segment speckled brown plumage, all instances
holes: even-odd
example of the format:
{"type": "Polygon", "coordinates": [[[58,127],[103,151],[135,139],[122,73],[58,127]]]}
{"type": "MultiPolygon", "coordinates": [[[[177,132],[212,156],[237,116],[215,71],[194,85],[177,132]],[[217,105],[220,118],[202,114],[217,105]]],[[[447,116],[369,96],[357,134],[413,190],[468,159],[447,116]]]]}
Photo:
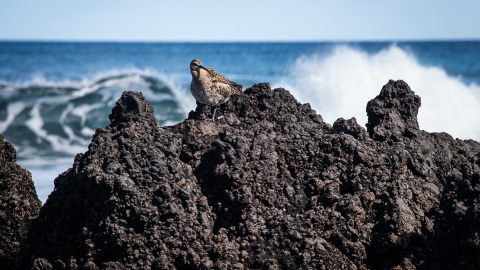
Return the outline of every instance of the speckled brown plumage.
{"type": "Polygon", "coordinates": [[[203,104],[215,106],[213,117],[213,121],[215,116],[216,106],[227,102],[230,96],[233,95],[242,93],[242,85],[236,83],[229,80],[221,74],[217,73],[213,68],[203,67],[201,61],[197,59],[191,61],[190,68],[192,76],[191,89],[192,94],[197,101],[203,104]]]}

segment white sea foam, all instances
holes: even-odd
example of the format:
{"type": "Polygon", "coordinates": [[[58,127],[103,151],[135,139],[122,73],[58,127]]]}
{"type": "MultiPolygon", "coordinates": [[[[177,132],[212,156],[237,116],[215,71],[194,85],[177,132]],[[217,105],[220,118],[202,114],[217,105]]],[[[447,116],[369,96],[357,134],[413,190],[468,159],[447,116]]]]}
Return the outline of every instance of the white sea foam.
{"type": "Polygon", "coordinates": [[[84,151],[85,147],[74,143],[69,139],[63,138],[57,135],[53,135],[43,128],[44,126],[44,122],[42,117],[40,113],[40,107],[42,103],[38,101],[34,106],[30,112],[30,118],[24,123],[28,128],[36,134],[38,143],[40,143],[40,139],[43,139],[49,142],[51,146],[53,151],[67,153],[73,155],[81,151],[84,151]]]}
{"type": "Polygon", "coordinates": [[[103,92],[103,102],[111,102],[110,106],[114,105],[116,100],[120,97],[121,92],[129,90],[132,91],[141,91],[148,101],[158,101],[170,98],[166,95],[162,95],[158,93],[154,93],[148,86],[149,83],[144,80],[144,77],[149,77],[157,79],[172,91],[174,99],[178,101],[185,114],[185,115],[196,106],[195,101],[187,89],[184,89],[179,83],[169,76],[152,69],[146,69],[142,70],[138,69],[122,69],[120,70],[111,70],[107,72],[99,73],[89,79],[82,80],[80,89],[73,95],[78,96],[83,96],[89,93],[114,86],[118,91],[113,92],[109,91],[103,92]],[[100,83],[98,81],[105,78],[110,78],[110,79],[100,83]]]}
{"type": "Polygon", "coordinates": [[[300,102],[309,103],[323,117],[326,122],[332,123],[339,117],[347,118],[355,117],[360,125],[364,125],[368,121],[365,110],[367,102],[379,94],[382,87],[390,79],[396,80],[401,79],[407,82],[413,91],[423,99],[418,116],[420,128],[430,132],[446,132],[457,138],[480,140],[480,86],[474,84],[466,85],[460,78],[448,75],[442,68],[423,65],[411,54],[395,45],[374,54],[369,54],[358,49],[342,45],[333,49],[331,54],[325,56],[313,55],[300,57],[290,72],[290,77],[277,85],[290,90],[300,102]]]}
{"type": "Polygon", "coordinates": [[[7,109],[7,116],[5,120],[4,121],[0,121],[0,133],[3,133],[9,126],[14,120],[17,115],[25,108],[25,104],[22,102],[16,102],[8,104],[7,109]]]}
{"type": "MultiPolygon", "coordinates": [[[[95,92],[102,88],[114,86],[126,90],[136,91],[133,89],[126,89],[133,84],[146,84],[142,77],[143,76],[155,78],[164,83],[183,104],[186,104],[189,110],[195,107],[195,100],[189,95],[189,91],[185,89],[175,80],[175,76],[170,76],[152,69],[145,69],[130,68],[126,69],[114,69],[103,72],[99,72],[91,76],[78,80],[67,79],[61,80],[50,80],[45,78],[43,74],[39,73],[34,76],[29,80],[9,82],[0,79],[0,85],[4,86],[2,95],[13,94],[19,88],[26,88],[36,86],[57,88],[74,88],[78,89],[71,95],[74,97],[81,97],[93,92],[95,92]]],[[[157,93],[151,97],[158,100],[157,93]]]]}

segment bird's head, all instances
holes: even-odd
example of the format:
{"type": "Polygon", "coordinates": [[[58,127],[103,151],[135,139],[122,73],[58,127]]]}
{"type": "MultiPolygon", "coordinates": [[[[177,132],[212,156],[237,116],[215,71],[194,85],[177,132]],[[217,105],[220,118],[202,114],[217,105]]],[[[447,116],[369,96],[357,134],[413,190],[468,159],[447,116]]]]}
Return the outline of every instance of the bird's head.
{"type": "Polygon", "coordinates": [[[197,59],[193,59],[190,64],[190,68],[192,75],[198,77],[200,73],[200,69],[204,69],[205,70],[212,76],[212,75],[208,69],[203,66],[202,65],[201,61],[197,59]]]}

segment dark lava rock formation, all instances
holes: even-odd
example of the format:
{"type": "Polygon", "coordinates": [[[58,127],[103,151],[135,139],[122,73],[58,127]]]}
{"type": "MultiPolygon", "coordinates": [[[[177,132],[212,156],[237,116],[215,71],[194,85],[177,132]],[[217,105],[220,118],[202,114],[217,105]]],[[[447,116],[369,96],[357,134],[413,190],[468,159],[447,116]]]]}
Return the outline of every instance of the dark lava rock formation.
{"type": "Polygon", "coordinates": [[[446,133],[428,133],[419,129],[416,116],[420,106],[420,98],[402,81],[390,81],[367,107],[369,119],[366,130],[357,124],[355,119],[338,119],[331,127],[307,104],[300,104],[284,89],[271,90],[268,84],[256,84],[217,109],[218,120],[211,122],[211,107],[199,105],[184,122],[170,127],[159,127],[152,108],[140,93],[125,92],[110,115],[111,124],[104,129],[98,129],[86,153],[77,155],[72,168],[60,175],[55,181],[55,189],[31,227],[23,252],[23,268],[46,269],[478,269],[480,265],[480,144],[474,141],[456,140],[446,133]]]}
{"type": "Polygon", "coordinates": [[[19,250],[27,234],[28,226],[32,219],[38,216],[41,204],[37,196],[31,175],[27,170],[21,168],[16,162],[16,151],[10,143],[4,141],[3,135],[0,135],[0,269],[14,269],[17,262],[19,250]]]}

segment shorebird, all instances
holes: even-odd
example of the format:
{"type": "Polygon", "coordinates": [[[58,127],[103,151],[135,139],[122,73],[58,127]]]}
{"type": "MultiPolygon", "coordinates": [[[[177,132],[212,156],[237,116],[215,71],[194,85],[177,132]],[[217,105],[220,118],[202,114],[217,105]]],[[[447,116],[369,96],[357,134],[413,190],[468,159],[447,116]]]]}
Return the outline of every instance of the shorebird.
{"type": "Polygon", "coordinates": [[[192,94],[197,101],[203,104],[214,106],[212,121],[214,122],[217,106],[222,104],[228,101],[231,95],[242,93],[242,86],[234,82],[230,81],[224,76],[216,72],[214,69],[202,66],[201,60],[195,59],[190,62],[190,68],[192,76],[191,89],[190,88],[192,94]]]}

